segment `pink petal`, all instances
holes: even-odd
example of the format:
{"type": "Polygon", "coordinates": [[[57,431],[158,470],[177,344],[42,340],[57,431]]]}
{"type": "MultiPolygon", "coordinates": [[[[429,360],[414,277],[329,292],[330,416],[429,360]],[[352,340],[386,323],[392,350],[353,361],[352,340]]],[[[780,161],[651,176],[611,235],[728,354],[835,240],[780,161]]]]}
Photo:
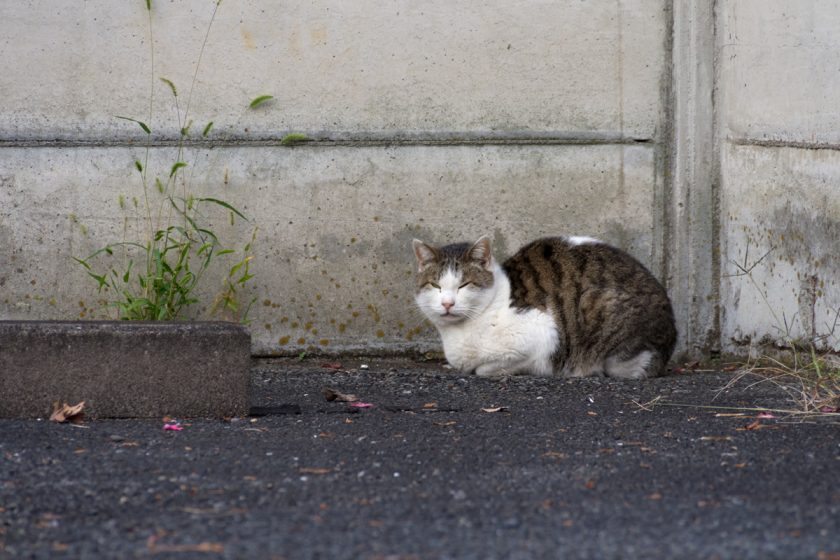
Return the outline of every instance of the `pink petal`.
{"type": "Polygon", "coordinates": [[[163,429],[165,431],[182,431],[183,427],[177,424],[164,424],[163,429]]]}
{"type": "Polygon", "coordinates": [[[819,411],[825,413],[836,413],[840,411],[840,407],[830,406],[824,406],[819,409],[819,411]]]}
{"type": "Polygon", "coordinates": [[[374,405],[370,403],[358,402],[353,402],[349,403],[349,406],[357,408],[372,408],[374,405]]]}
{"type": "Polygon", "coordinates": [[[756,418],[763,419],[772,419],[776,417],[771,413],[767,412],[766,412],[762,412],[757,415],[756,418]]]}

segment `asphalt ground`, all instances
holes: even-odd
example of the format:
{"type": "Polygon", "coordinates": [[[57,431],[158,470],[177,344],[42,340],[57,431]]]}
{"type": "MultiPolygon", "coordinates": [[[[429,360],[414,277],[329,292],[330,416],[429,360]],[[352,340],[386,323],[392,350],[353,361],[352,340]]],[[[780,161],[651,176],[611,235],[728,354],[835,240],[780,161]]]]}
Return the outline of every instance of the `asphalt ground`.
{"type": "Polygon", "coordinates": [[[252,368],[252,402],[259,417],[224,419],[167,419],[182,430],[163,430],[164,420],[88,420],[80,426],[33,420],[0,420],[0,558],[348,558],[371,559],[507,558],[840,559],[840,420],[831,414],[809,419],[776,412],[768,419],[747,408],[788,409],[791,401],[769,383],[751,385],[748,379],[721,393],[732,373],[685,372],[643,382],[596,379],[515,378],[495,381],[460,375],[434,363],[354,358],[326,368],[325,360],[264,362],[252,368]],[[325,399],[324,389],[355,395],[367,408],[325,399]]]}

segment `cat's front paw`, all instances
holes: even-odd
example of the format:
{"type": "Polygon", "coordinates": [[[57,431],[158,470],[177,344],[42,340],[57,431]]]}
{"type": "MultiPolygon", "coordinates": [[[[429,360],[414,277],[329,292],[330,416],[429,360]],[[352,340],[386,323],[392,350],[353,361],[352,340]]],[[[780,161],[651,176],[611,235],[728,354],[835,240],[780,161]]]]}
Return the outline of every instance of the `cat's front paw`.
{"type": "Polygon", "coordinates": [[[475,374],[480,377],[489,378],[507,378],[512,374],[507,369],[496,364],[490,363],[488,364],[483,364],[475,369],[475,374]]]}

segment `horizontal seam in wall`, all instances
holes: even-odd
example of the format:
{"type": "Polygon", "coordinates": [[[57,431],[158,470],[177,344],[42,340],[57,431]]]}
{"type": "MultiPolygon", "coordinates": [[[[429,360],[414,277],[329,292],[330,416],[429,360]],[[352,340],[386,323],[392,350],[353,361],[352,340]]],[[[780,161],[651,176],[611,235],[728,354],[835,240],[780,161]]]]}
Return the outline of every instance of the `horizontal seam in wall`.
{"type": "Polygon", "coordinates": [[[68,139],[43,140],[15,139],[0,140],[0,148],[73,148],[118,147],[157,148],[182,146],[194,148],[241,147],[278,147],[289,148],[312,147],[393,147],[430,146],[510,146],[537,145],[572,145],[576,146],[607,145],[654,145],[655,141],[649,138],[632,138],[608,136],[550,137],[546,136],[522,137],[489,136],[483,137],[430,137],[394,138],[359,137],[355,138],[331,138],[313,137],[289,143],[280,138],[226,138],[210,140],[187,140],[182,143],[176,139],[156,139],[147,144],[143,139],[80,140],[68,139]]]}
{"type": "Polygon", "coordinates": [[[771,139],[733,138],[728,138],[727,141],[734,145],[741,146],[747,146],[769,148],[786,148],[810,150],[827,150],[840,151],[840,143],[795,141],[791,140],[771,139]]]}

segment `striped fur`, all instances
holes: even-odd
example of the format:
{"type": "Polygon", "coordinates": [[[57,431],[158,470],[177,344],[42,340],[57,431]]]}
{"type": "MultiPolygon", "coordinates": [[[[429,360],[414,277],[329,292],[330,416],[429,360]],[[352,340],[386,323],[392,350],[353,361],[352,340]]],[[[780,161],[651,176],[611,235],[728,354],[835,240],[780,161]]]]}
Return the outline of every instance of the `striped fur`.
{"type": "Polygon", "coordinates": [[[416,299],[418,307],[440,331],[446,357],[455,368],[490,376],[529,373],[540,375],[584,376],[599,375],[627,378],[644,378],[662,374],[673,351],[677,336],[671,304],[663,287],[644,266],[625,252],[589,237],[545,238],[529,243],[500,265],[493,259],[488,238],[484,237],[474,244],[463,243],[436,247],[414,240],[414,250],[418,265],[416,299]]]}

